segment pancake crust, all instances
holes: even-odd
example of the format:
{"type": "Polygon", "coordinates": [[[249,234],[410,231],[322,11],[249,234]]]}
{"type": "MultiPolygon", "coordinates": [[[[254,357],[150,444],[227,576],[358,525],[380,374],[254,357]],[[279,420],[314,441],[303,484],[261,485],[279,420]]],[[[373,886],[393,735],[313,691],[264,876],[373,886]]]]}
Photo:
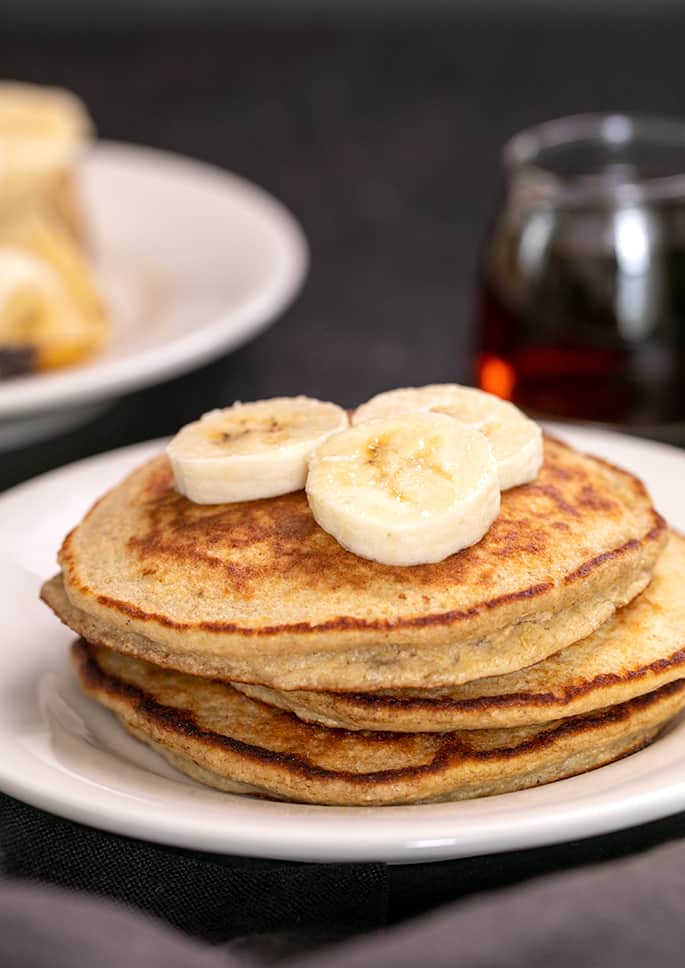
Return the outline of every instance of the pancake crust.
{"type": "Polygon", "coordinates": [[[333,727],[410,732],[499,728],[547,722],[552,719],[573,716],[623,702],[685,676],[685,539],[672,533],[667,548],[657,562],[652,581],[641,595],[614,615],[593,634],[533,666],[509,675],[476,680],[451,690],[412,690],[356,694],[274,690],[267,687],[235,683],[235,688],[252,697],[296,713],[302,719],[333,727]]]}
{"type": "Polygon", "coordinates": [[[352,555],[315,524],[303,492],[238,505],[194,505],[175,491],[171,469],[164,456],[147,463],[101,499],[64,542],[60,555],[67,606],[55,581],[44,590],[44,598],[68,624],[114,649],[197,675],[268,685],[282,689],[317,689],[343,691],[453,686],[484,676],[501,675],[530,665],[589,634],[644,588],[666,539],[665,524],[653,508],[643,485],[631,475],[548,438],[543,469],[534,482],[504,493],[500,516],[480,543],[436,564],[404,568],[384,566],[352,555]]]}
{"type": "Polygon", "coordinates": [[[545,726],[432,734],[396,734],[336,730],[303,723],[293,715],[250,699],[226,684],[189,677],[80,641],[72,649],[84,690],[117,714],[126,727],[161,753],[180,770],[218,789],[247,790],[276,798],[323,804],[395,804],[461,799],[507,792],[567,777],[602,765],[648,744],[685,704],[685,679],[668,684],[657,691],[588,716],[556,721],[545,726]]]}

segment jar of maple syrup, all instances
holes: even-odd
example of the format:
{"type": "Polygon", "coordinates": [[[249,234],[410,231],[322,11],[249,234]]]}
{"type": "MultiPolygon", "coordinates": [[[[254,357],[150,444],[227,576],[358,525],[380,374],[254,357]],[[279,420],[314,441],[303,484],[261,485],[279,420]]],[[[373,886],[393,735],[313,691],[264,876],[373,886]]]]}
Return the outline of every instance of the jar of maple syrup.
{"type": "Polygon", "coordinates": [[[503,149],[505,179],[500,201],[484,245],[478,325],[477,381],[481,388],[512,401],[534,416],[579,420],[608,425],[677,442],[685,442],[685,122],[623,115],[581,115],[550,122],[516,135],[503,149]]]}

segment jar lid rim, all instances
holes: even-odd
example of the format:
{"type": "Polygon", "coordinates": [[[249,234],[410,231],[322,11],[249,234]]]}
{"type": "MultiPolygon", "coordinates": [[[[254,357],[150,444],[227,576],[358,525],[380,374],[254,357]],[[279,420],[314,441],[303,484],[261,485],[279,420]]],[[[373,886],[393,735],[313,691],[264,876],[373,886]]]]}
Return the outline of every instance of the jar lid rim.
{"type": "Polygon", "coordinates": [[[685,121],[672,118],[621,113],[572,115],[544,122],[517,133],[505,143],[502,154],[504,167],[509,176],[524,174],[537,183],[550,202],[576,204],[609,200],[612,204],[629,204],[642,201],[659,201],[685,195],[685,121]],[[683,148],[683,173],[639,177],[609,177],[599,174],[565,175],[553,170],[540,161],[540,156],[547,150],[569,146],[584,141],[593,141],[602,146],[618,148],[642,141],[683,148]]]}

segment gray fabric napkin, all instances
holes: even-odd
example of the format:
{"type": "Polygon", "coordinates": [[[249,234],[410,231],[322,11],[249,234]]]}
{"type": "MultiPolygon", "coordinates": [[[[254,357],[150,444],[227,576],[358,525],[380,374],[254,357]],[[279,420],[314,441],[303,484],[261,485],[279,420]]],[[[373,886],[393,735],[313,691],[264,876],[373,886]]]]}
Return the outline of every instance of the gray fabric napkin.
{"type": "Polygon", "coordinates": [[[613,968],[668,968],[685,963],[685,842],[676,842],[636,858],[533,881],[523,887],[509,889],[450,906],[395,929],[340,946],[320,956],[307,957],[291,964],[300,968],[371,968],[375,966],[442,968],[613,968]]]}
{"type": "Polygon", "coordinates": [[[279,950],[300,951],[367,932],[387,923],[387,868],[381,863],[299,863],[239,856],[220,855],[157,844],[103,831],[49,814],[0,793],[0,877],[37,882],[118,901],[158,917],[187,934],[217,945],[242,937],[278,938],[279,950]]]}
{"type": "MultiPolygon", "coordinates": [[[[675,842],[638,857],[539,880],[450,906],[401,926],[281,963],[284,968],[371,968],[386,964],[398,968],[500,968],[596,968],[658,968],[682,964],[685,947],[685,842],[675,842]]],[[[7,881],[0,888],[0,964],[5,968],[63,968],[81,965],[114,968],[124,964],[132,968],[242,968],[266,964],[266,958],[243,953],[235,946],[216,948],[192,940],[157,921],[111,903],[60,890],[7,881]]]]}

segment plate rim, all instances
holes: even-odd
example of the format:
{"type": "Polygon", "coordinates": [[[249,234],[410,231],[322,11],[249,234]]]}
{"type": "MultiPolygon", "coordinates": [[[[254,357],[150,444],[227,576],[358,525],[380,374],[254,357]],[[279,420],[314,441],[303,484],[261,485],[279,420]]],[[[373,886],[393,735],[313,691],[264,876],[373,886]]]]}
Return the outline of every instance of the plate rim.
{"type": "MultiPolygon", "coordinates": [[[[360,862],[417,863],[536,847],[609,832],[656,819],[685,808],[685,756],[680,756],[678,770],[665,760],[683,747],[684,721],[653,746],[599,770],[520,793],[455,803],[386,807],[332,807],[260,801],[212,792],[213,796],[226,797],[225,830],[176,817],[161,822],[158,814],[147,815],[125,790],[117,791],[107,809],[97,805],[98,796],[89,799],[84,793],[93,781],[70,775],[68,793],[58,786],[39,787],[30,772],[12,774],[14,758],[0,757],[0,790],[57,815],[122,835],[192,849],[312,862],[355,860],[360,862]],[[545,798],[545,790],[592,787],[592,776],[615,777],[609,788],[621,791],[612,802],[607,782],[595,792],[569,796],[567,809],[545,798]],[[496,809],[504,797],[512,806],[506,825],[496,809]],[[514,805],[537,798],[542,811],[514,805]],[[473,820],[483,802],[488,805],[478,823],[473,820]],[[460,809],[469,817],[459,833],[460,809]]],[[[0,522],[15,500],[31,498],[31,493],[91,470],[102,462],[131,463],[165,444],[165,437],[107,451],[57,468],[7,490],[0,497],[0,522]]],[[[547,424],[552,432],[582,440],[584,449],[611,436],[650,453],[675,458],[685,466],[685,452],[675,447],[622,434],[567,425],[547,424]]],[[[12,740],[3,722],[0,748],[12,740]]],[[[41,770],[59,770],[41,761],[41,770]]]]}
{"type": "Polygon", "coordinates": [[[87,369],[71,368],[46,374],[29,374],[0,385],[0,421],[9,420],[75,404],[115,398],[121,394],[150,386],[197,368],[255,337],[272,323],[293,301],[304,285],[310,265],[310,251],[303,228],[293,213],[270,192],[243,176],[206,161],[184,154],[130,142],[103,139],[97,141],[83,164],[122,157],[127,161],[139,159],[145,164],[160,164],[190,178],[199,177],[221,188],[238,193],[268,219],[280,250],[279,262],[267,288],[254,294],[238,308],[212,316],[198,329],[181,335],[163,345],[142,350],[131,357],[95,362],[87,369]]]}

